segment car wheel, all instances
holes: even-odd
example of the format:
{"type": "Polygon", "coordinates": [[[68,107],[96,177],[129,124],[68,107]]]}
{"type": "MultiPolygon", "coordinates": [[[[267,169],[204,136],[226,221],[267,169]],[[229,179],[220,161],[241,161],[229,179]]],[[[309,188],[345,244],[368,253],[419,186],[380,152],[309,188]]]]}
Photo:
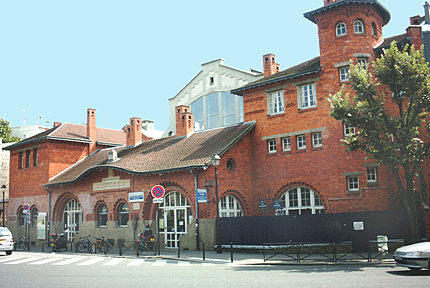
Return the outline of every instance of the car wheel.
{"type": "Polygon", "coordinates": [[[11,255],[12,254],[12,250],[8,251],[6,251],[6,255],[11,255]]]}
{"type": "Polygon", "coordinates": [[[420,271],[422,268],[416,268],[408,267],[411,271],[416,272],[420,271]]]}

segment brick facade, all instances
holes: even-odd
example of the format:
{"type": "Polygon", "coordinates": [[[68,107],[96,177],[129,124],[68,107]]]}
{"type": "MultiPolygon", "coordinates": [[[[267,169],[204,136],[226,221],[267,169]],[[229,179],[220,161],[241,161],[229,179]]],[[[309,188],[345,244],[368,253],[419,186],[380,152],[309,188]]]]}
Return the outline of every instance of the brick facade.
{"type": "MultiPolygon", "coordinates": [[[[374,47],[383,42],[382,27],[389,21],[389,17],[379,5],[373,1],[369,4],[325,0],[323,5],[334,9],[320,9],[304,15],[318,25],[320,57],[282,73],[273,54],[263,55],[264,78],[237,89],[233,93],[243,96],[244,121],[257,123],[226,151],[215,151],[222,153],[221,163],[218,168],[219,200],[229,195],[238,200],[244,216],[260,215],[259,201],[270,193],[273,199],[282,199],[292,188],[305,189],[316,195],[303,210],[298,209],[308,200],[303,198],[294,208],[283,213],[314,213],[307,208],[317,205],[315,199],[320,199],[323,213],[330,213],[386,210],[397,206],[399,202],[392,177],[385,168],[365,160],[365,155],[358,152],[345,152],[345,147],[341,143],[345,132],[344,125],[329,116],[330,107],[327,98],[340,90],[343,84],[348,85],[348,81],[342,81],[341,68],[348,67],[350,59],[354,63],[364,60],[369,63],[379,57],[374,47]],[[346,35],[335,35],[339,23],[343,23],[346,30],[346,35]],[[356,21],[361,21],[363,30],[356,32],[356,21]],[[377,176],[375,180],[368,178],[368,169],[377,176]],[[347,182],[352,177],[356,186],[347,182]],[[315,69],[307,69],[307,65],[315,65],[315,69]],[[283,145],[290,143],[287,150],[283,145]]],[[[99,148],[107,147],[95,144],[47,140],[37,144],[30,144],[11,150],[11,198],[8,220],[17,223],[18,210],[25,201],[50,214],[52,231],[62,231],[65,205],[73,199],[79,203],[82,210],[79,231],[83,235],[130,240],[143,229],[145,223],[150,223],[155,231],[158,207],[152,200],[150,189],[155,185],[164,185],[167,194],[177,191],[188,202],[186,224],[188,234],[181,236],[181,243],[190,248],[196,248],[196,215],[199,219],[200,239],[210,246],[214,243],[215,228],[214,224],[217,210],[214,181],[214,167],[179,169],[145,174],[137,169],[133,171],[118,167],[113,163],[101,162],[94,166],[90,166],[73,181],[46,186],[54,177],[99,148]],[[36,147],[39,154],[38,166],[20,167],[20,152],[29,151],[33,153],[36,147]],[[208,189],[208,203],[200,203],[196,214],[196,189],[208,189]],[[128,225],[120,225],[118,210],[123,203],[129,208],[128,225]],[[106,226],[98,226],[98,207],[106,205],[108,213],[106,226]],[[144,202],[132,203],[128,201],[129,193],[144,191],[144,202]],[[117,183],[111,188],[105,183],[117,183]]],[[[176,111],[176,136],[168,139],[166,143],[148,151],[127,147],[124,153],[148,154],[158,150],[166,149],[181,137],[193,135],[193,116],[187,106],[177,106],[176,111]]],[[[129,127],[134,134],[128,133],[127,146],[139,146],[140,132],[135,133],[133,126],[141,118],[133,118],[129,127]]],[[[413,26],[407,32],[417,44],[420,40],[420,30],[413,26]]],[[[89,117],[88,123],[88,139],[93,139],[95,123],[89,117]]],[[[11,228],[20,235],[24,232],[17,224],[11,228]]],[[[294,199],[284,198],[287,205],[294,205],[294,199]]],[[[205,146],[195,154],[203,155],[205,146]]],[[[141,164],[136,159],[136,168],[141,164]]],[[[428,175],[427,165],[423,170],[428,175]]],[[[304,194],[296,197],[308,197],[304,194]]]]}

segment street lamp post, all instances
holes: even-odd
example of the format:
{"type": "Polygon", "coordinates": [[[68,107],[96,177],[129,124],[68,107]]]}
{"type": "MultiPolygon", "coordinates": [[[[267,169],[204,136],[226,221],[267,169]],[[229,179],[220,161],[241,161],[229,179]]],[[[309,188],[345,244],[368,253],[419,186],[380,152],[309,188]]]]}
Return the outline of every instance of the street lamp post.
{"type": "Polygon", "coordinates": [[[218,189],[217,168],[219,166],[220,162],[221,159],[219,155],[215,154],[214,154],[211,160],[212,164],[215,168],[215,186],[216,206],[216,238],[217,250],[216,248],[217,253],[222,253],[221,242],[221,230],[219,216],[219,204],[218,189]]]}
{"type": "Polygon", "coordinates": [[[4,228],[5,224],[5,193],[6,185],[2,185],[2,187],[1,187],[3,191],[2,204],[2,225],[4,228]]]}

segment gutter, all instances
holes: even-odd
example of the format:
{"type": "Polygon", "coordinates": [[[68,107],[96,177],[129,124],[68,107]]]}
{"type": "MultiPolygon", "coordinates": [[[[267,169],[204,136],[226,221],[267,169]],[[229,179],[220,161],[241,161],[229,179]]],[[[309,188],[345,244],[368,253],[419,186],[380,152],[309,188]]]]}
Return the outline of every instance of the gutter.
{"type": "Polygon", "coordinates": [[[270,80],[253,84],[251,84],[247,86],[242,88],[238,88],[230,91],[231,93],[242,96],[241,92],[258,87],[267,85],[282,81],[291,79],[299,77],[317,73],[321,71],[321,67],[317,67],[319,68],[313,70],[297,74],[289,75],[288,75],[270,80]]]}

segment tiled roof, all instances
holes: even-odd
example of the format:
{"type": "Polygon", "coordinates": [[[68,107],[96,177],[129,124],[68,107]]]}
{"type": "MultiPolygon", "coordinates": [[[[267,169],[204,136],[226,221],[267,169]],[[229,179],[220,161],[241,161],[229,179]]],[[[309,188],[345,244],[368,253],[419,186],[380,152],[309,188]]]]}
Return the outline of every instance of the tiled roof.
{"type": "Polygon", "coordinates": [[[51,186],[61,185],[74,183],[92,171],[102,168],[114,168],[131,173],[144,175],[149,174],[169,172],[190,169],[204,168],[210,165],[210,161],[212,156],[217,153],[221,156],[246,135],[255,126],[255,122],[241,124],[222,128],[196,132],[188,137],[180,137],[176,138],[175,136],[142,142],[141,144],[132,148],[127,148],[124,146],[114,148],[99,150],[86,158],[67,169],[50,180],[46,185],[51,186]],[[113,149],[117,152],[118,160],[111,163],[108,162],[108,154],[113,149]]]}
{"type": "Polygon", "coordinates": [[[406,32],[405,34],[403,34],[386,38],[380,44],[375,47],[375,50],[380,50],[385,48],[389,48],[392,42],[395,41],[397,42],[397,45],[405,46],[403,45],[407,43],[411,44],[412,42],[411,38],[407,36],[406,32]]]}
{"type": "Polygon", "coordinates": [[[320,61],[320,57],[316,57],[312,59],[287,69],[274,74],[251,83],[243,86],[239,88],[232,90],[232,93],[239,95],[241,95],[244,90],[250,89],[261,86],[266,85],[285,80],[305,75],[319,72],[321,68],[320,61]]]}
{"type": "MultiPolygon", "coordinates": [[[[65,123],[61,125],[35,135],[29,138],[23,140],[11,146],[7,147],[7,149],[11,149],[32,143],[45,140],[46,139],[52,139],[66,141],[80,142],[91,143],[87,135],[87,125],[82,125],[65,123]]],[[[96,140],[97,144],[102,145],[116,146],[125,145],[126,141],[126,135],[125,131],[121,130],[117,130],[102,128],[97,128],[97,138],[96,140]]]]}

